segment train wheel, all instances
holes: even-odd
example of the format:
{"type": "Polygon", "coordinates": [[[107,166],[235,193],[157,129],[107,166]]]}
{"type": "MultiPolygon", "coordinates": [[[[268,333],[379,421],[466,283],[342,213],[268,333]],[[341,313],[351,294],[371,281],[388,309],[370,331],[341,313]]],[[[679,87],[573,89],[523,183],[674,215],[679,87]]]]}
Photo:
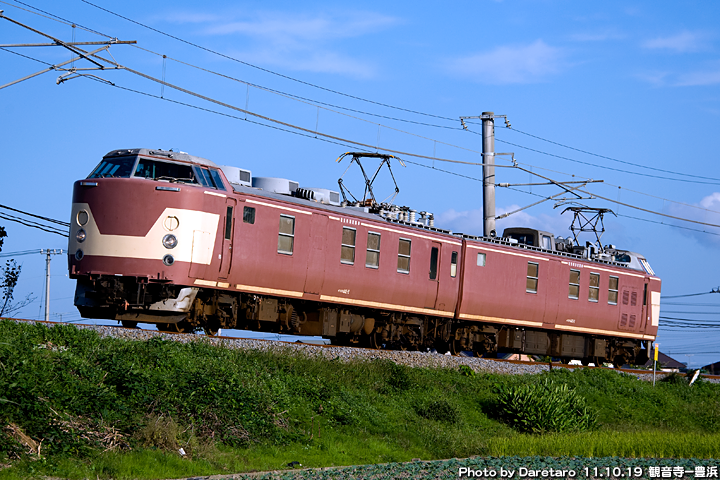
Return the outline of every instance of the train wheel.
{"type": "Polygon", "coordinates": [[[208,322],[203,328],[205,334],[209,336],[215,336],[219,334],[220,328],[219,324],[216,322],[208,322]]]}
{"type": "Polygon", "coordinates": [[[379,350],[386,349],[387,347],[382,338],[382,330],[378,331],[377,327],[369,336],[370,347],[379,350]]]}
{"type": "Polygon", "coordinates": [[[451,338],[449,342],[449,349],[452,355],[459,355],[461,352],[466,350],[462,345],[462,339],[457,339],[451,338]]]}
{"type": "Polygon", "coordinates": [[[159,331],[167,332],[172,333],[192,333],[193,329],[189,322],[184,320],[177,323],[166,323],[156,324],[159,331]]]}
{"type": "Polygon", "coordinates": [[[206,335],[209,336],[214,336],[218,335],[219,329],[219,328],[212,326],[204,326],[203,329],[206,335]]]}
{"type": "Polygon", "coordinates": [[[122,326],[126,328],[137,328],[138,321],[128,321],[122,320],[124,321],[121,321],[122,326]]]}

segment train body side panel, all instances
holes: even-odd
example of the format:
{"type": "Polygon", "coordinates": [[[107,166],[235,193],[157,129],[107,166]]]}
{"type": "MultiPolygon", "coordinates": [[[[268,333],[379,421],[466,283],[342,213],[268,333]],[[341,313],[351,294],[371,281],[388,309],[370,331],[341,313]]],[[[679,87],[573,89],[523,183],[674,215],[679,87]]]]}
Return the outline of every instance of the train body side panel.
{"type": "Polygon", "coordinates": [[[233,249],[233,267],[228,278],[232,288],[242,291],[254,291],[276,295],[299,297],[303,295],[308,265],[308,257],[312,247],[310,240],[312,228],[312,213],[304,209],[285,207],[281,203],[268,200],[260,202],[246,197],[237,210],[235,239],[233,249]],[[281,217],[287,220],[292,220],[292,233],[283,236],[287,239],[292,239],[292,251],[279,252],[280,223],[281,217]],[[254,210],[254,223],[244,223],[243,211],[246,207],[254,210]]]}
{"type": "Polygon", "coordinates": [[[436,240],[427,234],[419,235],[411,230],[407,231],[388,223],[363,221],[349,217],[330,217],[327,240],[327,262],[321,300],[404,312],[452,317],[457,296],[459,281],[450,277],[451,246],[460,251],[459,242],[454,246],[441,237],[436,240]],[[341,261],[343,228],[355,230],[354,261],[341,261]],[[380,235],[379,266],[368,264],[368,234],[380,235]],[[410,241],[409,272],[399,271],[398,263],[400,240],[410,241]],[[437,275],[434,280],[430,280],[430,266],[433,240],[440,244],[437,275]]]}
{"type": "Polygon", "coordinates": [[[463,291],[459,314],[461,319],[534,327],[541,327],[544,319],[546,302],[549,296],[548,281],[550,260],[540,255],[530,253],[517,249],[493,245],[489,246],[469,243],[465,255],[463,271],[463,291]],[[537,267],[537,289],[527,288],[528,262],[537,267]]]}

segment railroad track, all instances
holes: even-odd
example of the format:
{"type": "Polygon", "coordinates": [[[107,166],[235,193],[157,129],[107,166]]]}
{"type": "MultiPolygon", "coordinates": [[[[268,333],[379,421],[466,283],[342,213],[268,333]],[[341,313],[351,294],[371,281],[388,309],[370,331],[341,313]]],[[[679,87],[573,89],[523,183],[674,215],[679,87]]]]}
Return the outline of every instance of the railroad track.
{"type": "MultiPolygon", "coordinates": [[[[353,347],[282,340],[258,339],[251,339],[218,335],[214,336],[170,332],[110,325],[96,325],[72,324],[78,327],[96,330],[103,336],[109,336],[123,338],[130,340],[142,340],[161,335],[183,341],[188,341],[200,338],[235,348],[270,350],[278,348],[290,348],[302,350],[308,353],[330,359],[342,358],[347,360],[355,358],[386,358],[397,363],[421,367],[425,366],[447,368],[456,368],[460,365],[467,365],[478,371],[489,371],[497,373],[539,373],[540,371],[561,368],[569,369],[598,368],[631,374],[643,379],[652,378],[652,372],[647,370],[603,367],[597,366],[572,365],[560,363],[500,359],[445,355],[434,353],[394,350],[379,350],[363,347],[353,347]]],[[[59,322],[12,318],[1,318],[17,322],[45,324],[49,326],[66,325],[70,322],[59,322]]],[[[701,374],[702,378],[720,383],[720,375],[701,374]]],[[[670,372],[658,372],[660,378],[670,372]]]]}

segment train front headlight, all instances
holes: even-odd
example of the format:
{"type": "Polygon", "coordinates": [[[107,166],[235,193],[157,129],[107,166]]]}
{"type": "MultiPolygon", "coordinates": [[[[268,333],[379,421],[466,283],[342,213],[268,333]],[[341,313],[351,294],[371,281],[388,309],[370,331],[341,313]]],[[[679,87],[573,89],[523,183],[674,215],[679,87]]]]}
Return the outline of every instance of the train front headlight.
{"type": "Polygon", "coordinates": [[[84,242],[87,236],[86,231],[82,228],[78,230],[76,234],[76,239],[78,243],[80,243],[84,242]]]}
{"type": "Polygon", "coordinates": [[[168,249],[172,249],[176,247],[178,243],[178,241],[176,237],[172,234],[168,234],[163,237],[162,243],[164,247],[168,249]]]}

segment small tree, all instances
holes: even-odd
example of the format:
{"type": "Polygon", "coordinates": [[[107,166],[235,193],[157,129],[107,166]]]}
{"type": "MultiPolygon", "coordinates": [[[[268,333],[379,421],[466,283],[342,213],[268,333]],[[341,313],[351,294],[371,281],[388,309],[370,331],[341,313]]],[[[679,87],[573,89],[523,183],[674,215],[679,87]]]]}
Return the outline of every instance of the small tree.
{"type": "MultiPolygon", "coordinates": [[[[14,290],[18,282],[22,267],[17,265],[15,261],[11,259],[6,261],[6,265],[0,268],[0,317],[11,315],[34,301],[35,297],[32,297],[32,293],[28,294],[23,300],[17,302],[13,302],[14,296],[14,290]]],[[[4,227],[0,227],[0,251],[1,253],[4,239],[7,235],[4,227]]]]}

